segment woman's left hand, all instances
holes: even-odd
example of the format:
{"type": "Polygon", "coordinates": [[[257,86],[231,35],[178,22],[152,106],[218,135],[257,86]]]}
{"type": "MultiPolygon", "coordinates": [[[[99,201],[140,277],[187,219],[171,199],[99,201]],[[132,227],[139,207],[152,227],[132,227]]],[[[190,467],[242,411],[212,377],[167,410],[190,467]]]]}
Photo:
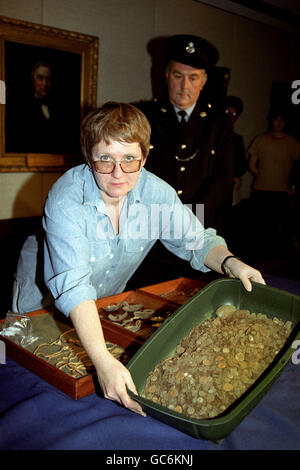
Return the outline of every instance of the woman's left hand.
{"type": "Polygon", "coordinates": [[[226,262],[225,268],[228,276],[232,278],[236,278],[240,279],[244,286],[246,290],[250,292],[252,290],[252,286],[251,281],[258,282],[256,283],[266,284],[260,272],[259,271],[244,263],[240,259],[234,258],[229,258],[226,262]]]}

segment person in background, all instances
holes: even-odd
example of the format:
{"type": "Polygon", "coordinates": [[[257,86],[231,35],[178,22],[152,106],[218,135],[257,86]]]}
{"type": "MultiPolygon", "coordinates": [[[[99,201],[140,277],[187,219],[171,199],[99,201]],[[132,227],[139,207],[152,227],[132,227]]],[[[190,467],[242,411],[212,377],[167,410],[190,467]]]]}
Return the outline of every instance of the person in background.
{"type": "Polygon", "coordinates": [[[299,160],[300,152],[300,143],[292,136],[286,133],[285,128],[287,117],[284,111],[275,109],[270,111],[268,118],[269,122],[269,131],[266,133],[255,138],[249,148],[249,168],[254,177],[251,198],[256,219],[256,227],[260,228],[261,248],[267,253],[274,251],[286,254],[287,252],[290,234],[291,222],[289,219],[289,197],[292,191],[292,184],[291,177],[295,163],[299,160]]]}
{"type": "MultiPolygon", "coordinates": [[[[165,73],[166,87],[164,99],[139,103],[138,107],[143,111],[151,125],[151,149],[145,167],[171,185],[176,191],[181,201],[189,205],[205,227],[213,227],[222,235],[224,206],[232,192],[232,184],[234,175],[232,137],[233,132],[231,121],[224,113],[223,108],[219,108],[202,95],[202,91],[209,79],[209,73],[220,57],[217,49],[208,41],[198,36],[187,34],[179,34],[166,39],[164,46],[166,58],[165,73]]],[[[138,279],[145,285],[152,283],[153,279],[164,281],[179,276],[198,277],[199,273],[194,270],[184,261],[180,262],[162,246],[157,245],[135,275],[129,287],[138,279]]]]}
{"type": "MultiPolygon", "coordinates": [[[[247,223],[247,218],[245,215],[245,200],[241,203],[237,202],[238,190],[240,189],[242,181],[242,177],[248,168],[248,162],[246,156],[245,147],[243,137],[234,130],[233,135],[234,178],[232,186],[232,190],[225,204],[223,221],[222,234],[235,249],[238,253],[242,250],[249,253],[249,249],[248,240],[247,243],[244,237],[242,240],[239,233],[244,227],[243,221],[245,217],[247,223]]],[[[242,113],[243,111],[243,102],[239,97],[233,96],[227,96],[224,103],[225,113],[230,119],[233,126],[242,113]]]]}
{"type": "Polygon", "coordinates": [[[204,205],[204,226],[218,228],[224,202],[232,191],[233,172],[232,127],[230,120],[224,114],[223,109],[219,109],[211,102],[207,102],[206,98],[202,99],[201,93],[209,78],[209,72],[219,59],[219,54],[216,48],[206,40],[198,36],[186,34],[180,34],[168,38],[165,43],[167,62],[165,70],[165,78],[167,86],[166,98],[162,101],[155,100],[143,103],[139,106],[150,122],[151,128],[151,148],[146,168],[169,183],[176,190],[179,197],[183,203],[193,205],[200,204],[204,205]]]}
{"type": "MultiPolygon", "coordinates": [[[[248,168],[248,164],[246,156],[245,147],[243,137],[234,130],[233,137],[233,144],[234,166],[234,188],[237,192],[240,188],[243,174],[245,173],[248,168]]],[[[225,102],[225,112],[231,120],[233,126],[241,115],[243,111],[243,103],[241,99],[235,96],[227,96],[225,102]]]]}
{"type": "Polygon", "coordinates": [[[165,182],[145,169],[150,143],[150,126],[145,116],[136,108],[127,104],[108,102],[100,108],[89,113],[83,120],[81,134],[82,150],[86,163],[73,168],[60,177],[50,190],[45,205],[43,221],[44,235],[43,256],[45,290],[37,284],[37,267],[42,254],[35,236],[28,237],[22,249],[16,273],[12,308],[14,312],[24,313],[44,307],[45,291],[49,291],[52,297],[52,304],[72,321],[81,342],[94,365],[105,397],[118,402],[135,412],[143,414],[142,409],[127,393],[126,387],[135,393],[136,389],[128,369],[107,350],[100,319],[95,301],[99,298],[123,292],[127,282],[157,240],[178,257],[186,260],[196,269],[202,271],[214,270],[240,279],[246,289],[251,292],[251,281],[265,283],[260,273],[237,258],[228,250],[225,240],[212,228],[204,228],[189,208],[182,204],[175,190],[165,182]],[[152,212],[160,208],[169,208],[162,220],[152,212]]]}

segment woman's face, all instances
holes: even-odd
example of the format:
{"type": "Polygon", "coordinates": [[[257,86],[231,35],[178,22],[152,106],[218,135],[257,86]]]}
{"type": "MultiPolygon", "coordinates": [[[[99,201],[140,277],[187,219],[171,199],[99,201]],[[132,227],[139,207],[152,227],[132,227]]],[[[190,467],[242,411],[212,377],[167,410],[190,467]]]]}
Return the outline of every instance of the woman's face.
{"type": "Polygon", "coordinates": [[[145,163],[145,159],[143,157],[140,144],[136,142],[132,143],[128,143],[123,141],[111,141],[108,145],[103,141],[101,141],[94,146],[92,153],[92,159],[94,162],[98,160],[110,160],[114,162],[127,161],[134,159],[141,160],[141,168],[137,171],[133,173],[125,173],[121,168],[119,164],[116,164],[112,172],[108,174],[98,173],[96,172],[94,166],[93,169],[94,175],[103,199],[107,203],[114,203],[126,196],[128,192],[134,188],[138,181],[141,170],[145,163]]]}

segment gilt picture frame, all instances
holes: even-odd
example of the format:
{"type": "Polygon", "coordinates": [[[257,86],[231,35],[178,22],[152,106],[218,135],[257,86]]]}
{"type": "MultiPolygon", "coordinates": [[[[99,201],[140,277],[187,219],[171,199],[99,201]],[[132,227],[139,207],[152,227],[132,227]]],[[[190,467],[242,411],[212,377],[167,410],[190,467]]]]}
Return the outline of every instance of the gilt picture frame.
{"type": "Polygon", "coordinates": [[[93,36],[0,16],[0,83],[5,84],[5,102],[0,105],[0,172],[60,172],[82,162],[79,143],[80,123],[85,114],[96,106],[97,97],[98,49],[99,38],[93,36]]]}

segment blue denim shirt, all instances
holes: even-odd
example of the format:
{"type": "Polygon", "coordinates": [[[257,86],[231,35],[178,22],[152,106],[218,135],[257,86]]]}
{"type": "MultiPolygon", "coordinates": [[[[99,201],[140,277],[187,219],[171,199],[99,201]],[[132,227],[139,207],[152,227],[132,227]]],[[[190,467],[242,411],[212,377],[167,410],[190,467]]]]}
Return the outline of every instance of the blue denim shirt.
{"type": "MultiPolygon", "coordinates": [[[[119,233],[115,234],[110,218],[93,175],[87,165],[80,165],[66,172],[53,186],[48,195],[44,211],[43,226],[45,231],[44,254],[44,276],[46,284],[54,299],[55,306],[67,316],[74,307],[85,300],[96,299],[122,292],[125,288],[128,281],[158,238],[172,252],[182,258],[189,261],[193,268],[206,272],[208,268],[203,264],[209,250],[216,245],[226,245],[225,241],[217,235],[214,229],[204,229],[200,222],[192,213],[190,209],[182,204],[174,189],[165,182],[143,168],[136,186],[128,193],[120,215],[119,226],[119,233]]],[[[38,255],[38,243],[32,238],[25,243],[21,255],[16,278],[19,285],[15,309],[20,312],[43,308],[42,296],[35,285],[33,274],[38,255]]]]}

